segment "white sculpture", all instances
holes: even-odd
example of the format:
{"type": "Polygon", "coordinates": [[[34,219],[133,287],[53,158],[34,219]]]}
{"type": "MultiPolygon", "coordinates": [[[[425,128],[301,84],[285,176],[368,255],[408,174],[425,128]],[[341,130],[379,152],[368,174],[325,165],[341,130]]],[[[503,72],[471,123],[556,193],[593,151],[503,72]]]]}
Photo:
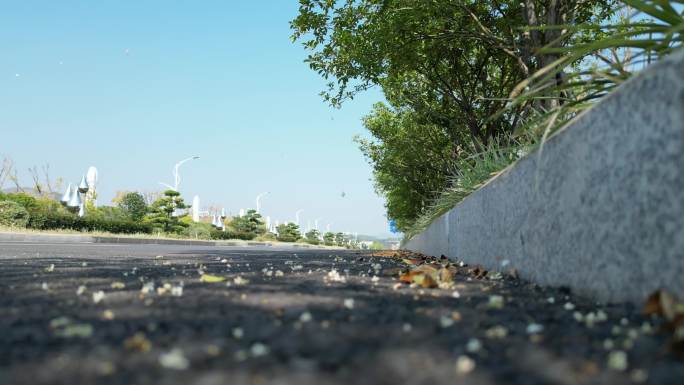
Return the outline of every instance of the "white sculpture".
{"type": "Polygon", "coordinates": [[[200,220],[200,199],[198,195],[195,195],[192,202],[192,218],[193,222],[199,222],[200,220]]]}

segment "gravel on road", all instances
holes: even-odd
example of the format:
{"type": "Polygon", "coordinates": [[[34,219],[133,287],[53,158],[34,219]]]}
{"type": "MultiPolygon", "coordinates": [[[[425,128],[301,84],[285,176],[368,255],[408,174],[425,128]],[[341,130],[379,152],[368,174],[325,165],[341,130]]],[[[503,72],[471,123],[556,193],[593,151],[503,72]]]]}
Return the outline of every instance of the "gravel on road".
{"type": "Polygon", "coordinates": [[[617,384],[684,384],[684,364],[671,350],[657,318],[640,315],[640,309],[628,304],[600,304],[560,288],[544,288],[505,274],[457,274],[449,288],[428,288],[399,282],[400,271],[408,266],[402,258],[359,251],[242,249],[211,247],[108,247],[104,245],[84,247],[21,245],[11,246],[0,244],[0,384],[252,384],[617,384]]]}

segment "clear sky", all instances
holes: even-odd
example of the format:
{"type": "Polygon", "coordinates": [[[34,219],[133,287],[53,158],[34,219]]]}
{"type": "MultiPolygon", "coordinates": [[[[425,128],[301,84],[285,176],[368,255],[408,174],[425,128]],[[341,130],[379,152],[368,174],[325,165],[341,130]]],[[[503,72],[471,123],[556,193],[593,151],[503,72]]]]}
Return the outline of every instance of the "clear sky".
{"type": "Polygon", "coordinates": [[[333,230],[385,236],[388,232],[382,199],[374,193],[371,170],[352,139],[354,134],[366,135],[360,119],[382,95],[377,91],[368,92],[339,110],[332,109],[318,96],[325,82],[303,62],[306,53],[300,45],[291,43],[288,22],[297,14],[297,0],[244,1],[228,0],[30,1],[3,1],[0,5],[0,153],[11,157],[17,163],[24,186],[32,184],[26,168],[49,163],[54,177],[77,183],[90,165],[98,167],[100,201],[108,204],[117,190],[153,191],[162,189],[158,182],[172,183],[171,169],[176,161],[195,154],[202,158],[182,165],[180,190],[189,202],[198,193],[204,204],[222,205],[233,214],[241,208],[255,207],[255,196],[262,191],[272,192],[262,200],[262,213],[280,221],[293,220],[296,209],[303,209],[302,221],[321,218],[321,227],[330,222],[333,230]]]}

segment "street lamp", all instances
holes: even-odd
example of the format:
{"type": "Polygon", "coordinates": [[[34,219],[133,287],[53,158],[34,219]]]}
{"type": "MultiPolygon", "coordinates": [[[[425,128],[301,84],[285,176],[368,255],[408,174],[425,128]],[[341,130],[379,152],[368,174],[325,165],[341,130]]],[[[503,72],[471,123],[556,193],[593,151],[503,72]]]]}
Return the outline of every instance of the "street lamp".
{"type": "Polygon", "coordinates": [[[300,222],[300,218],[299,216],[302,211],[305,211],[302,209],[300,209],[296,211],[295,216],[295,222],[299,227],[300,222]]]}
{"type": "Polygon", "coordinates": [[[271,192],[262,192],[264,193],[260,193],[256,198],[256,212],[259,213],[260,213],[260,199],[264,196],[270,193],[271,192]]]}
{"type": "Polygon", "coordinates": [[[171,186],[165,183],[161,182],[159,183],[175,191],[178,191],[180,180],[179,168],[182,164],[187,162],[191,160],[194,160],[199,159],[199,156],[193,156],[188,158],[187,158],[180,161],[175,164],[174,169],[173,176],[174,174],[174,186],[171,186]]]}

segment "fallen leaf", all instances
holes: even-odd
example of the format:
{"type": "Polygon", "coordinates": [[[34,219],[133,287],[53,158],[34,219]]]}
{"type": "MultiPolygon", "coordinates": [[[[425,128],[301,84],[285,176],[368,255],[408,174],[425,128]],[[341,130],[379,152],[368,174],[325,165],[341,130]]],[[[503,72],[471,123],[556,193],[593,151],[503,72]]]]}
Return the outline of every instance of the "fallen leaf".
{"type": "Polygon", "coordinates": [[[225,281],[225,278],[223,277],[206,274],[202,274],[204,275],[201,275],[200,280],[202,282],[212,283],[221,282],[225,281]]]}
{"type": "Polygon", "coordinates": [[[139,332],[128,338],[124,342],[124,347],[129,350],[133,351],[142,352],[148,352],[151,348],[151,343],[146,337],[143,333],[139,332]]]}
{"type": "Polygon", "coordinates": [[[419,265],[423,263],[424,261],[420,259],[417,259],[403,258],[402,261],[403,262],[408,265],[419,265]]]}
{"type": "Polygon", "coordinates": [[[655,315],[662,316],[666,322],[663,326],[671,335],[670,346],[672,350],[680,355],[680,358],[684,359],[684,303],[682,303],[673,295],[666,291],[661,289],[653,293],[648,299],[644,307],[644,313],[648,315],[655,315]]]}
{"type": "Polygon", "coordinates": [[[51,320],[50,327],[55,335],[59,337],[66,338],[72,338],[76,337],[81,338],[87,338],[91,336],[94,330],[92,325],[84,323],[76,323],[72,322],[69,318],[65,317],[61,317],[51,320]]]}
{"type": "Polygon", "coordinates": [[[676,315],[677,299],[671,294],[664,290],[660,289],[649,296],[643,310],[644,314],[648,315],[655,314],[663,317],[668,321],[673,321],[676,315]]]}

